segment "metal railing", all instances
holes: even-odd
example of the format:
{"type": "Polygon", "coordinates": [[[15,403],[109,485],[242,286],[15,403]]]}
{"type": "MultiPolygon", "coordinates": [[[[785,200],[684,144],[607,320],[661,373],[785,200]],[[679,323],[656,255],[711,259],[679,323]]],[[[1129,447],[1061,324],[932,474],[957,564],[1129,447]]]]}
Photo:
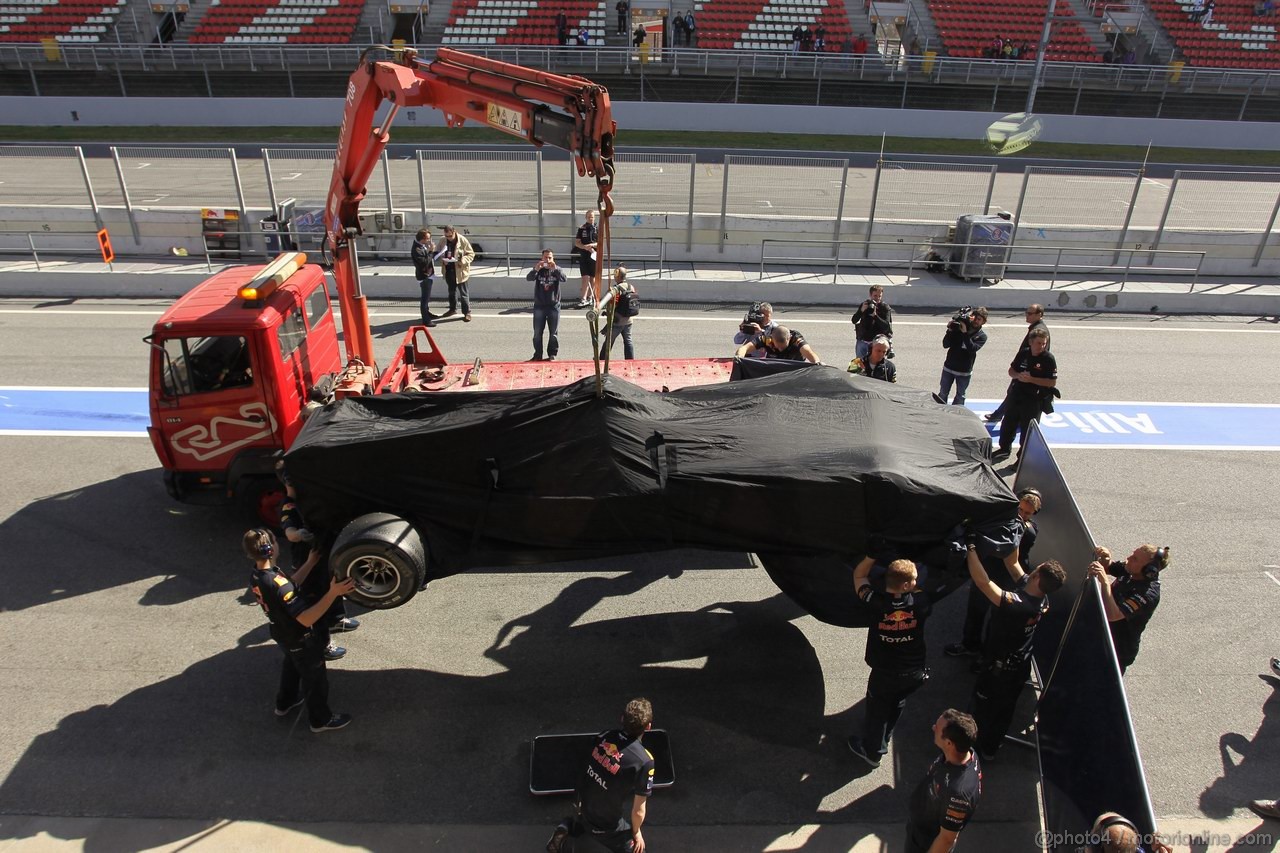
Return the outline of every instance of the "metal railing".
{"type": "MultiPolygon", "coordinates": [[[[95,232],[87,231],[36,231],[0,230],[0,241],[21,236],[26,242],[26,247],[0,246],[0,254],[30,254],[38,271],[42,270],[41,252],[46,256],[63,255],[74,257],[101,257],[100,249],[95,232]],[[36,237],[67,238],[85,241],[85,248],[58,246],[37,247],[36,237]]],[[[110,263],[103,264],[108,271],[114,271],[110,263]]]]}
{"type": "MultiPolygon", "coordinates": [[[[683,47],[663,51],[661,59],[644,62],[629,48],[565,48],[550,46],[502,46],[470,45],[463,48],[482,56],[563,73],[675,74],[692,72],[736,77],[811,78],[850,76],[859,79],[899,79],[894,75],[907,74],[923,83],[1030,83],[1033,63],[1027,61],[918,56],[896,58],[887,66],[879,54],[860,56],[842,53],[793,53],[783,50],[709,50],[683,47]]],[[[125,45],[60,45],[55,60],[40,45],[0,44],[0,66],[33,72],[50,68],[110,70],[277,70],[291,75],[294,71],[321,68],[344,73],[354,68],[367,45],[197,45],[172,43],[125,45]]],[[[1249,90],[1256,96],[1280,86],[1280,70],[1175,68],[1165,65],[1104,65],[1097,63],[1044,62],[1042,85],[1063,87],[1086,86],[1128,91],[1157,92],[1168,90],[1200,93],[1249,90]]],[[[418,50],[426,60],[433,56],[435,46],[419,45],[418,50]]]]}
{"type": "Polygon", "coordinates": [[[767,263],[806,264],[816,266],[832,266],[832,283],[837,282],[841,266],[849,267],[906,268],[907,280],[913,277],[916,268],[947,264],[952,249],[977,249],[987,252],[1004,247],[1008,258],[1002,262],[983,259],[977,279],[1004,278],[1008,270],[1035,272],[1048,271],[1051,277],[1049,290],[1054,289],[1058,275],[1067,271],[1091,273],[1122,272],[1119,284],[1122,292],[1134,268],[1134,256],[1141,254],[1151,259],[1138,270],[1141,274],[1191,274],[1188,292],[1193,292],[1208,252],[1200,250],[1169,250],[1130,248],[1067,246],[1026,246],[994,247],[989,244],[947,243],[936,242],[923,247],[912,246],[896,241],[782,239],[766,238],[761,241],[760,280],[765,280],[767,263]],[[880,257],[850,258],[840,256],[840,249],[847,245],[862,248],[868,246],[885,246],[907,251],[904,258],[880,257]],[[1125,264],[1063,263],[1063,253],[1127,255],[1125,264]],[[809,245],[831,249],[830,256],[769,254],[768,247],[772,245],[809,245]],[[1156,255],[1180,255],[1196,258],[1193,267],[1154,266],[1156,255]],[[1039,263],[1013,260],[1015,255],[1028,252],[1054,254],[1053,263],[1039,263]]]}

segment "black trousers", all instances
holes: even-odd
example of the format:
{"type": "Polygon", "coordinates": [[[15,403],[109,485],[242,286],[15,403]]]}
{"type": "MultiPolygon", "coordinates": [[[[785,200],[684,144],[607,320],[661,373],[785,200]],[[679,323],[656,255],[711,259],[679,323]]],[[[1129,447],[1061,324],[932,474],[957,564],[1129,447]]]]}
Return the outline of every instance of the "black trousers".
{"type": "Polygon", "coordinates": [[[1018,436],[1020,447],[1025,438],[1026,432],[1031,422],[1038,420],[1043,410],[1043,403],[1036,397],[1028,398],[1021,394],[1010,398],[1001,424],[999,436],[999,448],[1011,451],[1015,434],[1018,436]]]}
{"type": "Polygon", "coordinates": [[[306,639],[294,644],[278,643],[284,654],[276,703],[277,709],[286,709],[296,703],[300,694],[305,698],[309,720],[312,726],[319,726],[329,721],[333,715],[328,703],[329,691],[324,653],[328,642],[327,632],[313,632],[306,639]]]}
{"type": "Polygon", "coordinates": [[[865,751],[882,756],[886,754],[893,731],[906,705],[907,698],[924,684],[927,677],[923,669],[902,673],[892,672],[880,669],[872,669],[866,696],[866,716],[862,740],[865,751]]]}
{"type": "MultiPolygon", "coordinates": [[[[978,588],[970,583],[965,618],[963,627],[962,638],[963,645],[972,650],[979,651],[983,650],[986,619],[993,609],[991,602],[978,588]]],[[[1006,567],[1001,563],[997,566],[984,561],[984,565],[990,578],[1003,589],[1011,589],[1013,584],[1006,567]]]]}
{"type": "Polygon", "coordinates": [[[992,419],[1001,419],[1006,411],[1017,383],[1016,380],[1011,382],[1002,401],[992,414],[992,419]]]}
{"type": "Polygon", "coordinates": [[[978,746],[980,753],[992,754],[997,752],[1010,728],[1019,698],[1030,672],[1030,660],[1020,665],[1010,668],[988,668],[976,680],[973,696],[973,716],[978,727],[978,746]]]}

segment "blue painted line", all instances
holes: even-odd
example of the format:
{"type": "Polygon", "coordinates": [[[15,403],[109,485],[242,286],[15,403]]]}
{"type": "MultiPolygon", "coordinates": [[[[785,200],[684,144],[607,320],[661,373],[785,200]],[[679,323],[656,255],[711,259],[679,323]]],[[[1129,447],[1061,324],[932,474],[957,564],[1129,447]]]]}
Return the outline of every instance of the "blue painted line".
{"type": "Polygon", "coordinates": [[[149,424],[148,395],[146,389],[106,389],[0,388],[0,434],[35,435],[144,435],[149,424]]]}
{"type": "MultiPolygon", "coordinates": [[[[1056,401],[1054,414],[1042,416],[1041,429],[1051,446],[1126,449],[1179,449],[1280,450],[1280,405],[1172,404],[1128,402],[1066,402],[1056,401]]],[[[0,435],[144,435],[149,422],[148,395],[146,389],[74,388],[0,388],[0,435]]],[[[992,411],[997,401],[969,400],[969,407],[980,416],[992,411]]],[[[988,425],[993,437],[998,433],[998,425],[988,425]]]]}

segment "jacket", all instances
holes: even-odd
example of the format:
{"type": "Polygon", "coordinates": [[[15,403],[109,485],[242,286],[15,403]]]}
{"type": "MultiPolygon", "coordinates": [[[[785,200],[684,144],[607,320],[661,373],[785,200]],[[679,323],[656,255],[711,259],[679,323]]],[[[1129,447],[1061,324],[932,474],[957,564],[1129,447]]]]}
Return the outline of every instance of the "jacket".
{"type": "Polygon", "coordinates": [[[415,240],[411,248],[411,259],[414,266],[415,277],[420,281],[431,278],[435,275],[432,244],[428,243],[420,243],[415,240]]]}
{"type": "MultiPolygon", "coordinates": [[[[456,237],[455,258],[455,275],[458,285],[467,282],[469,278],[470,268],[475,256],[475,252],[469,241],[463,234],[457,232],[456,237]]],[[[448,240],[444,239],[436,247],[436,252],[446,248],[448,240]]]]}

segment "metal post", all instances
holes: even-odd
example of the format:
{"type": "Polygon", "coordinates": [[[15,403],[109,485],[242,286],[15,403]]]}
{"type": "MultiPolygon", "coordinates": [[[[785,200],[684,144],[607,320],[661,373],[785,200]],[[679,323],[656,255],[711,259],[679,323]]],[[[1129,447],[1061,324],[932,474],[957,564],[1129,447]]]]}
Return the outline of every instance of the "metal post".
{"type": "Polygon", "coordinates": [[[721,210],[718,240],[719,253],[723,254],[725,250],[725,244],[728,236],[726,232],[727,224],[727,204],[729,185],[730,162],[733,155],[724,154],[721,210]]]}
{"type": "Polygon", "coordinates": [[[883,157],[877,160],[876,171],[870,201],[864,246],[864,258],[870,258],[871,242],[878,200],[878,192],[880,184],[883,164],[883,157]]]}
{"type": "Polygon", "coordinates": [[[117,58],[115,65],[115,69],[122,98],[123,97],[127,97],[127,92],[123,76],[118,60],[117,58]]]}
{"type": "Polygon", "coordinates": [[[393,222],[394,214],[394,207],[389,170],[389,158],[384,148],[381,158],[381,162],[384,179],[384,185],[386,193],[386,201],[387,231],[394,233],[394,226],[393,222]]]}
{"type": "Polygon", "coordinates": [[[1280,193],[1278,193],[1276,202],[1271,213],[1268,223],[1262,234],[1254,259],[1252,266],[1255,267],[1259,266],[1270,236],[1276,222],[1278,214],[1280,214],[1280,193]]]}
{"type": "Polygon", "coordinates": [[[294,98],[295,96],[294,84],[290,65],[285,56],[283,48],[281,48],[281,62],[286,72],[290,98],[294,98]]]}
{"type": "Polygon", "coordinates": [[[840,244],[843,214],[846,194],[849,163],[847,158],[844,162],[833,233],[833,256],[838,263],[840,251],[840,244]]]}
{"type": "MultiPolygon", "coordinates": [[[[1010,257],[1012,257],[1013,250],[1022,220],[1022,212],[1031,174],[1034,167],[1025,167],[1024,174],[1024,179],[1020,193],[1014,217],[1013,229],[1011,234],[1009,243],[1010,249],[1010,257]]],[[[966,247],[966,257],[968,250],[966,247]]]]}
{"type": "Polygon", "coordinates": [[[695,180],[697,164],[696,159],[696,153],[689,155],[690,178],[689,187],[689,193],[688,216],[686,232],[686,253],[691,252],[692,248],[694,225],[695,197],[695,180]]]}
{"type": "Polygon", "coordinates": [[[425,175],[423,152],[420,148],[415,154],[415,158],[420,192],[420,206],[421,216],[420,221],[422,229],[428,227],[428,216],[425,175]]]}
{"type": "Polygon", "coordinates": [[[1056,0],[1049,0],[1047,7],[1040,41],[1038,47],[1024,111],[1028,116],[1033,113],[1037,91],[1041,77],[1046,50],[1050,40],[1051,30],[1056,9],[1056,0]]]}
{"type": "Polygon", "coordinates": [[[1112,264],[1117,265],[1120,259],[1120,250],[1124,248],[1127,241],[1127,236],[1138,197],[1145,176],[1145,162],[1137,174],[1133,190],[1122,227],[1121,233],[1117,245],[1117,249],[1112,264]]]}
{"type": "Polygon", "coordinates": [[[136,245],[140,245],[140,230],[133,210],[117,148],[113,145],[110,149],[120,185],[123,199],[130,223],[136,245]]]}
{"type": "Polygon", "coordinates": [[[1243,97],[1239,112],[1237,117],[1237,121],[1244,121],[1245,114],[1253,88],[1254,80],[1251,79],[1247,90],[1243,97]]]}
{"type": "MultiPolygon", "coordinates": [[[[741,74],[741,66],[740,62],[735,66],[734,85],[734,92],[733,103],[738,105],[739,101],[740,80],[741,74]]],[[[34,71],[32,75],[34,80],[34,71]]]]}
{"type": "Polygon", "coordinates": [[[29,73],[33,90],[33,93],[36,97],[40,97],[41,95],[36,75],[33,66],[28,68],[29,73]]]}
{"type": "Polygon", "coordinates": [[[209,72],[208,66],[206,63],[202,63],[202,68],[204,79],[205,80],[207,93],[210,98],[214,97],[213,89],[209,72]]]}
{"type": "Polygon", "coordinates": [[[273,215],[279,210],[276,193],[274,189],[274,185],[270,159],[269,150],[264,148],[261,153],[266,179],[266,186],[273,215]]]}
{"type": "Polygon", "coordinates": [[[571,226],[576,227],[577,218],[576,209],[576,170],[574,162],[571,157],[568,164],[569,172],[569,190],[570,212],[571,226]]]}
{"type": "Polygon", "coordinates": [[[541,151],[535,151],[536,173],[536,183],[538,206],[538,224],[539,242],[541,246],[546,246],[545,227],[545,210],[543,192],[543,160],[541,151]]]}
{"type": "MultiPolygon", "coordinates": [[[[1181,173],[1181,170],[1175,172],[1170,188],[1165,207],[1161,217],[1155,238],[1149,248],[1154,250],[1159,247],[1170,211],[1173,203],[1181,173]]],[[[1148,265],[1154,264],[1155,260],[1155,254],[1149,254],[1148,265]]]]}
{"type": "Polygon", "coordinates": [[[82,148],[78,146],[75,148],[91,208],[94,215],[95,222],[99,230],[105,226],[100,212],[87,167],[82,148]]]}
{"type": "Polygon", "coordinates": [[[33,236],[31,232],[27,232],[27,236],[29,245],[37,271],[41,271],[41,267],[33,236]]]}
{"type": "Polygon", "coordinates": [[[903,81],[900,105],[900,109],[906,109],[906,105],[907,97],[910,68],[908,63],[907,67],[902,69],[903,81]]]}
{"type": "MultiPolygon", "coordinates": [[[[238,169],[238,164],[234,148],[225,149],[229,157],[232,173],[241,212],[242,222],[247,223],[248,217],[248,210],[238,169]]],[[[252,249],[253,234],[251,229],[246,223],[246,239],[247,247],[252,249]]],[[[265,251],[265,240],[264,242],[264,253],[265,251]]]]}
{"type": "Polygon", "coordinates": [[[990,176],[986,196],[984,200],[983,211],[985,215],[990,213],[990,207],[994,189],[994,185],[997,175],[998,167],[993,164],[990,168],[990,176]]]}

